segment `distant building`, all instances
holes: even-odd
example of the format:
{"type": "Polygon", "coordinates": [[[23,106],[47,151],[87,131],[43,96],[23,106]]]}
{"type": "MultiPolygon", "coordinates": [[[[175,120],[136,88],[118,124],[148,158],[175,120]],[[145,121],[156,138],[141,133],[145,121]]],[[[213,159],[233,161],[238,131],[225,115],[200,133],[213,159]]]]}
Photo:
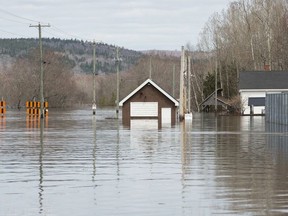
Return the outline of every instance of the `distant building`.
{"type": "Polygon", "coordinates": [[[164,125],[172,125],[176,123],[177,109],[180,103],[160,87],[156,83],[149,79],[144,82],[127,96],[118,104],[122,107],[122,120],[124,125],[129,127],[133,124],[137,124],[137,120],[151,120],[157,124],[159,129],[164,125]]]}
{"type": "Polygon", "coordinates": [[[221,96],[221,91],[222,93],[223,89],[217,89],[217,90],[210,94],[205,100],[200,103],[201,110],[199,111],[204,112],[202,111],[209,112],[218,110],[217,111],[222,111],[224,110],[228,111],[231,106],[230,105],[227,101],[226,99],[221,96]],[[215,103],[215,96],[217,100],[215,103]],[[217,109],[214,107],[217,106],[217,109]],[[215,92],[216,92],[218,93],[216,94],[215,92]],[[210,109],[213,108],[213,110],[210,109]]]}
{"type": "Polygon", "coordinates": [[[265,102],[266,94],[271,93],[279,93],[288,91],[288,71],[245,71],[240,73],[239,82],[239,91],[242,101],[244,110],[243,115],[254,115],[265,114],[265,102]]]}

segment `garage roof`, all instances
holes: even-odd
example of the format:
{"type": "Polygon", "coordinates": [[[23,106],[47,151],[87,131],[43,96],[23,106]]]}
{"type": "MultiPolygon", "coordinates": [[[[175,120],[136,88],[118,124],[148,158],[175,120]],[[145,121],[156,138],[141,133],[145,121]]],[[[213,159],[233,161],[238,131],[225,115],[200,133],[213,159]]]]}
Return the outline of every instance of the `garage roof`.
{"type": "Polygon", "coordinates": [[[179,106],[179,102],[170,95],[160,87],[154,82],[150,79],[148,79],[144,82],[133,91],[127,96],[119,102],[119,106],[123,106],[124,103],[136,93],[146,85],[148,84],[148,83],[152,85],[164,95],[169,99],[176,105],[174,106],[179,106]]]}

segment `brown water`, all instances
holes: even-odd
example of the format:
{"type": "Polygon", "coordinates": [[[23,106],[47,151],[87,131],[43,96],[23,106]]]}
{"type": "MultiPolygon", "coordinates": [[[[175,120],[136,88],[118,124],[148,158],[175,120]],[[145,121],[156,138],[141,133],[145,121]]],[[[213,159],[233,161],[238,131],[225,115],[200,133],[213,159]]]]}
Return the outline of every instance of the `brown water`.
{"type": "Polygon", "coordinates": [[[192,122],[180,123],[171,128],[166,127],[159,130],[138,125],[135,129],[124,128],[115,118],[115,110],[97,110],[97,115],[93,117],[90,110],[50,111],[48,119],[42,124],[38,119],[26,118],[25,112],[10,111],[5,118],[0,118],[0,216],[33,216],[37,215],[58,216],[131,215],[135,216],[148,215],[198,215],[288,215],[288,127],[265,123],[265,117],[217,117],[205,114],[194,114],[192,122]]]}

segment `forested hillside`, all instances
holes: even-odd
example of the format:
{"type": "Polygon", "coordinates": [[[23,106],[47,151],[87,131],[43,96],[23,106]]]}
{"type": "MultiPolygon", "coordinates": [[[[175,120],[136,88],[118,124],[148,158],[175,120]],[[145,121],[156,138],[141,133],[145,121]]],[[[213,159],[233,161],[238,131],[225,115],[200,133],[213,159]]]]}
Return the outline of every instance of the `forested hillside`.
{"type": "MultiPolygon", "coordinates": [[[[43,38],[42,41],[44,53],[46,50],[59,53],[63,58],[64,61],[71,66],[73,72],[78,73],[84,72],[88,74],[93,72],[93,43],[76,40],[64,40],[53,38],[43,38]]],[[[38,39],[0,39],[0,58],[0,66],[9,64],[18,57],[27,57],[31,50],[37,48],[39,43],[38,39]]],[[[96,43],[96,73],[100,74],[103,73],[114,73],[116,70],[115,64],[116,52],[116,47],[114,46],[102,43],[96,43]]],[[[120,70],[126,70],[136,63],[142,54],[138,52],[121,48],[120,47],[121,66],[120,70]]],[[[45,62],[45,55],[44,60],[45,62]]]]}
{"type": "MultiPolygon", "coordinates": [[[[50,107],[65,107],[91,103],[92,99],[93,63],[93,51],[94,47],[93,43],[76,40],[63,40],[52,38],[42,38],[43,50],[44,76],[44,97],[46,101],[49,101],[50,107]]],[[[38,39],[0,39],[0,99],[3,98],[7,103],[9,107],[19,108],[24,107],[27,100],[39,100],[40,71],[39,62],[40,58],[39,43],[38,39]]],[[[99,89],[98,81],[103,79],[108,80],[111,75],[115,74],[116,70],[116,46],[96,42],[95,47],[96,69],[97,91],[103,91],[105,95],[109,94],[108,98],[97,97],[97,101],[101,100],[103,105],[115,105],[114,86],[110,81],[107,89],[99,89]]],[[[136,64],[143,54],[135,51],[119,48],[120,60],[119,68],[122,73],[128,70],[136,64]]]]}

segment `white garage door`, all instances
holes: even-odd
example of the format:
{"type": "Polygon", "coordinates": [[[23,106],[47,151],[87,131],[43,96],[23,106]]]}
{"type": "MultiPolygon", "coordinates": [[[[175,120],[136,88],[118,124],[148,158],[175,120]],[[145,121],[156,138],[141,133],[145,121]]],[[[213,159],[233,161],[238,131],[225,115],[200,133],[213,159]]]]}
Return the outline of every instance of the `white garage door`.
{"type": "Polygon", "coordinates": [[[158,102],[131,102],[130,107],[130,113],[131,117],[158,117],[158,102]]]}

